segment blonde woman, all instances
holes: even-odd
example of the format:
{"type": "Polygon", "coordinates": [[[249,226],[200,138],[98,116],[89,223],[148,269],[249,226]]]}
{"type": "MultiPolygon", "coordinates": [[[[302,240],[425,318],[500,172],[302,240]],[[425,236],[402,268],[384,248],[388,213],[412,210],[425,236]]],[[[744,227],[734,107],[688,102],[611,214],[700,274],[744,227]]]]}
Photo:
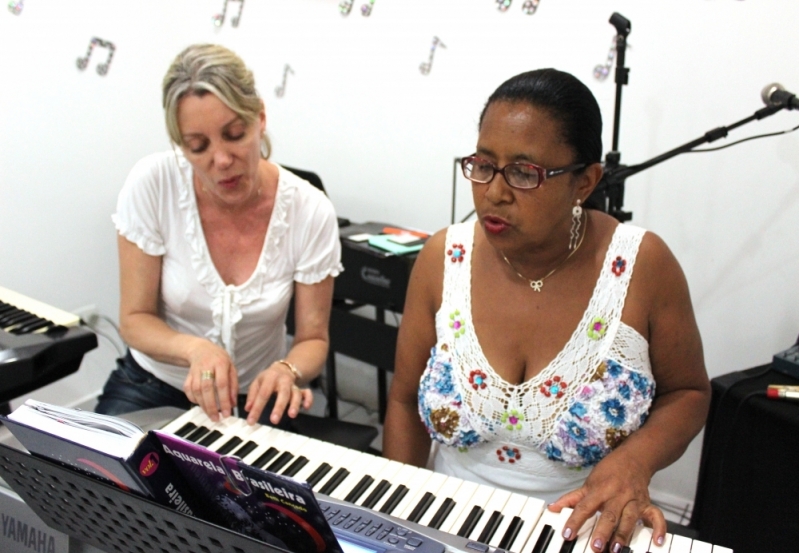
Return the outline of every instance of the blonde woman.
{"type": "Polygon", "coordinates": [[[187,408],[196,403],[214,420],[230,415],[235,405],[247,412],[247,422],[283,423],[311,404],[312,395],[304,386],[320,373],[328,350],[328,326],[334,278],[341,269],[337,221],[331,202],[315,187],[269,160],[265,107],[255,88],[253,75],[236,54],[219,45],[193,45],[178,54],[163,80],[163,107],[173,150],[149,155],[134,166],[120,194],[114,221],[117,230],[120,267],[120,327],[129,350],[107,382],[96,411],[112,414],[165,405],[187,408]],[[286,353],[286,317],[291,297],[295,297],[296,331],[291,349],[286,353]]]}

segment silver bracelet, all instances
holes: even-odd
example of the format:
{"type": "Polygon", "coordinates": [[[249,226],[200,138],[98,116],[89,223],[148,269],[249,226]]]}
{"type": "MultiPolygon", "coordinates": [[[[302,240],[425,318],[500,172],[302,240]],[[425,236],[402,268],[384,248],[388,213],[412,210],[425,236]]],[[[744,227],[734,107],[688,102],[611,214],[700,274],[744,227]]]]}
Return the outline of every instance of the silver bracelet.
{"type": "Polygon", "coordinates": [[[276,362],[286,366],[291,372],[295,378],[295,382],[302,381],[303,376],[300,370],[292,363],[284,359],[281,359],[276,362]]]}

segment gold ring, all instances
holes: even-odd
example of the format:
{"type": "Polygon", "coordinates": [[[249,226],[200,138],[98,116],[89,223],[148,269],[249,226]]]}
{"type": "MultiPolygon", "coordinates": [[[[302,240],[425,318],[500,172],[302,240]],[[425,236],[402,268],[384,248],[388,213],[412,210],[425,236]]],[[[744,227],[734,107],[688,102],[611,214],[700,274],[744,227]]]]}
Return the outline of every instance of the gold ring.
{"type": "Polygon", "coordinates": [[[201,380],[214,380],[215,376],[214,372],[210,370],[206,370],[201,373],[201,380]]]}

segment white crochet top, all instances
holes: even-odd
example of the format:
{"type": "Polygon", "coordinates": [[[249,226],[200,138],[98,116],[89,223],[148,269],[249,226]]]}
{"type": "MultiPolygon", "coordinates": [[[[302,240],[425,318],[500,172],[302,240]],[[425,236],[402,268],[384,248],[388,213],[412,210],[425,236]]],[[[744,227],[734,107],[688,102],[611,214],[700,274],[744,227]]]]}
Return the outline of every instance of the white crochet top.
{"type": "Polygon", "coordinates": [[[518,385],[503,380],[486,360],[471,322],[471,256],[475,224],[469,222],[448,228],[442,304],[436,316],[437,342],[419,385],[419,413],[431,436],[439,445],[433,456],[435,470],[553,501],[562,494],[579,486],[588,474],[588,470],[645,421],[654,393],[655,385],[650,366],[647,341],[635,330],[620,321],[643,230],[630,225],[619,225],[615,231],[593,293],[581,321],[562,350],[539,374],[518,385]]]}

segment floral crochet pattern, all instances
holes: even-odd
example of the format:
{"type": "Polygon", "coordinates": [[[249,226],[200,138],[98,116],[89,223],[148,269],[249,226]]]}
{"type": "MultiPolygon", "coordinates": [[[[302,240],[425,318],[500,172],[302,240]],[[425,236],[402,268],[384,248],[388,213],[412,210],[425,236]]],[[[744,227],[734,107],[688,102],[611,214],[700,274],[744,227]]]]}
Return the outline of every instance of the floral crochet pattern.
{"type": "Polygon", "coordinates": [[[501,420],[502,424],[504,424],[508,430],[521,430],[523,425],[522,423],[524,420],[524,415],[516,410],[513,410],[503,413],[501,420]]]}
{"type": "Polygon", "coordinates": [[[462,318],[459,310],[455,310],[455,311],[451,313],[449,317],[450,319],[449,326],[453,329],[455,338],[462,336],[465,332],[464,320],[462,318]]]}
{"type": "Polygon", "coordinates": [[[551,379],[546,380],[540,387],[540,392],[548,398],[553,396],[558,399],[564,396],[564,389],[569,385],[564,381],[562,380],[560,376],[556,376],[551,379]]]}
{"type": "Polygon", "coordinates": [[[517,448],[508,446],[504,446],[501,448],[496,450],[497,457],[500,462],[507,462],[513,465],[517,460],[521,459],[521,454],[517,448]]]}
{"type": "Polygon", "coordinates": [[[617,256],[611,265],[611,270],[618,278],[626,269],[627,261],[620,256],[617,256]]]}
{"type": "Polygon", "coordinates": [[[590,324],[587,333],[589,337],[593,340],[598,340],[602,338],[605,334],[607,330],[607,322],[605,318],[599,317],[595,317],[590,324]]]}
{"type": "Polygon", "coordinates": [[[464,248],[463,244],[452,244],[451,248],[447,249],[447,254],[450,258],[453,263],[463,262],[466,253],[466,249],[464,248]]]}
{"type": "Polygon", "coordinates": [[[486,389],[486,381],[487,375],[483,371],[479,370],[471,370],[469,377],[469,381],[474,390],[482,389],[486,389]]]}
{"type": "Polygon", "coordinates": [[[430,415],[430,421],[434,429],[443,436],[448,439],[452,437],[458,425],[460,418],[458,412],[450,408],[442,407],[432,411],[430,415]]]}

